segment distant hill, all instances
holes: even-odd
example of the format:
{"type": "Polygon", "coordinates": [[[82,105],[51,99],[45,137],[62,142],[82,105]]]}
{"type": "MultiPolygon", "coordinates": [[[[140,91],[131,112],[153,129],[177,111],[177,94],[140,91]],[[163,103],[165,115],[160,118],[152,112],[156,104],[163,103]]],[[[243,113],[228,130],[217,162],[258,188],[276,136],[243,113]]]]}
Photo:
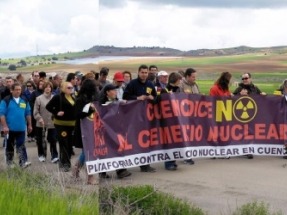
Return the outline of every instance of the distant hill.
{"type": "Polygon", "coordinates": [[[272,53],[276,53],[280,54],[287,53],[287,46],[270,47],[256,48],[246,46],[242,46],[230,48],[218,49],[202,49],[186,51],[183,51],[176,49],[161,47],[125,47],[103,46],[95,46],[85,51],[86,55],[93,56],[217,56],[232,55],[236,55],[252,53],[266,53],[264,54],[272,53]]]}

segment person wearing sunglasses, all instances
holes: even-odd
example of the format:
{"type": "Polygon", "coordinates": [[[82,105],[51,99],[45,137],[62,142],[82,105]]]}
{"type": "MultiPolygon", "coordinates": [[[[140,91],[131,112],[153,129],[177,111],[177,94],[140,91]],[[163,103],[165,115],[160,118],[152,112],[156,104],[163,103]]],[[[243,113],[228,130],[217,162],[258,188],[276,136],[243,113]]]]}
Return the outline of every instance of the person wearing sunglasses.
{"type": "Polygon", "coordinates": [[[252,83],[251,73],[244,73],[241,77],[242,82],[239,85],[235,90],[233,93],[235,95],[266,95],[266,93],[262,92],[257,86],[252,83]]]}
{"type": "Polygon", "coordinates": [[[72,151],[73,135],[76,119],[75,103],[75,99],[73,95],[73,91],[74,87],[71,82],[63,82],[61,85],[61,93],[52,97],[52,99],[46,104],[46,109],[53,114],[53,122],[55,126],[59,143],[59,150],[60,154],[59,163],[59,167],[62,171],[67,172],[71,169],[71,157],[72,151]]]}

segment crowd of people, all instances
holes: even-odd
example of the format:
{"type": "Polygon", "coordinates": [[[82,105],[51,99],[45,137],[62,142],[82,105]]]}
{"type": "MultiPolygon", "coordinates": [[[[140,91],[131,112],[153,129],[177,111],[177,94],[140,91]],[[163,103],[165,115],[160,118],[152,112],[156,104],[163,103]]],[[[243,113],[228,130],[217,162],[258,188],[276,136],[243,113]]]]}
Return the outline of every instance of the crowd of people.
{"type": "MultiPolygon", "coordinates": [[[[112,82],[108,80],[109,68],[103,67],[98,74],[93,71],[83,74],[79,71],[70,73],[64,78],[58,74],[52,77],[47,77],[47,73],[34,71],[29,79],[25,80],[21,73],[14,77],[7,76],[1,80],[0,90],[1,96],[0,110],[1,128],[1,134],[4,139],[6,162],[9,167],[15,167],[13,160],[15,145],[20,167],[27,168],[30,164],[24,140],[30,142],[36,141],[39,162],[46,162],[49,156],[51,163],[58,163],[60,170],[67,172],[71,170],[74,177],[79,177],[79,172],[85,163],[84,149],[75,164],[71,165],[71,156],[74,155],[73,146],[83,149],[80,120],[96,112],[94,104],[95,100],[104,106],[116,102],[125,102],[131,100],[152,100],[156,102],[156,98],[165,93],[177,93],[202,94],[196,81],[197,73],[195,69],[189,67],[184,71],[173,72],[159,71],[156,65],[140,65],[136,77],[132,79],[132,73],[128,71],[114,73],[112,82]],[[47,143],[49,143],[50,157],[47,152],[47,143]],[[84,111],[85,107],[89,108],[84,111]]],[[[241,77],[242,81],[235,90],[231,93],[230,86],[232,74],[228,72],[223,72],[210,89],[209,96],[254,95],[252,94],[266,95],[252,82],[251,73],[244,73],[241,77]]],[[[177,165],[175,161],[164,162],[165,169],[171,171],[177,170],[177,165]]],[[[125,178],[132,174],[126,169],[121,169],[116,171],[118,178],[125,178]]],[[[157,170],[149,165],[140,166],[141,172],[154,172],[157,170]]],[[[285,80],[279,90],[282,95],[287,95],[287,80],[285,80]]],[[[93,176],[87,176],[87,184],[93,184],[97,183],[93,176]]],[[[193,159],[184,160],[185,164],[194,165],[193,159]]],[[[100,173],[100,178],[110,178],[108,173],[100,173]]],[[[252,154],[246,157],[253,159],[252,154]]]]}

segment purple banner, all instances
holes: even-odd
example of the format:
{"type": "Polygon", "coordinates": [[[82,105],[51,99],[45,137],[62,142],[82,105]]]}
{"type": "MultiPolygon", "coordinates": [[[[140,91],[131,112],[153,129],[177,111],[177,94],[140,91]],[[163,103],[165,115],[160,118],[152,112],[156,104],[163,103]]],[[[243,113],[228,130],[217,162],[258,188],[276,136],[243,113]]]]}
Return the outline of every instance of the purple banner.
{"type": "Polygon", "coordinates": [[[204,157],[214,157],[237,156],[249,154],[280,156],[284,154],[284,145],[287,139],[286,108],[287,103],[284,96],[247,96],[227,98],[223,97],[214,97],[181,93],[179,94],[164,94],[156,104],[148,101],[133,101],[126,103],[115,103],[104,106],[96,105],[98,112],[93,117],[84,119],[81,124],[88,171],[91,174],[124,168],[128,168],[152,163],[173,160],[204,157]]]}

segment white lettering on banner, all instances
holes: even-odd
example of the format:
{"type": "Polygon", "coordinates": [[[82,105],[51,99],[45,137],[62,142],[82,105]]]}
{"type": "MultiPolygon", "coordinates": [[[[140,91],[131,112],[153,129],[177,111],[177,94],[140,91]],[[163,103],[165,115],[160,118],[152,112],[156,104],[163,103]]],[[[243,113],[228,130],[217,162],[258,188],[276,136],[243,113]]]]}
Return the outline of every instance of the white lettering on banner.
{"type": "Polygon", "coordinates": [[[111,171],[124,168],[130,168],[153,163],[192,158],[205,158],[212,157],[239,156],[249,154],[257,155],[278,156],[284,156],[284,149],[283,145],[268,145],[262,144],[258,145],[250,144],[248,145],[230,145],[223,147],[217,147],[207,146],[179,148],[157,151],[153,151],[149,153],[144,153],[126,156],[124,157],[117,157],[91,161],[86,161],[87,170],[89,175],[98,173],[111,171]]]}

